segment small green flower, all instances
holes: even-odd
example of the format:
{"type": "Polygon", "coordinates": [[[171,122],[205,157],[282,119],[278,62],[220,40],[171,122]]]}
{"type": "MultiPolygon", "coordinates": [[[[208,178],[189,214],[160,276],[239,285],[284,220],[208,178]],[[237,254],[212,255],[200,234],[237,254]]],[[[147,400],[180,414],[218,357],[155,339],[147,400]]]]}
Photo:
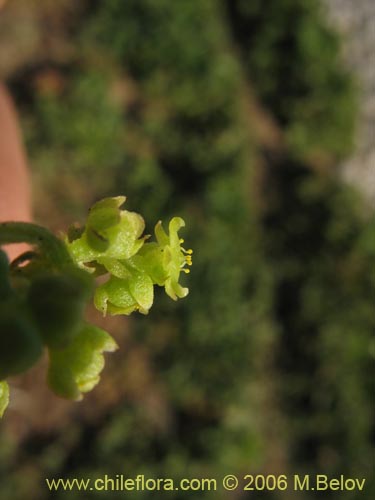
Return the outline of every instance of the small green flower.
{"type": "Polygon", "coordinates": [[[130,261],[134,263],[136,267],[141,268],[149,274],[154,283],[164,287],[167,294],[174,300],[185,297],[189,292],[188,288],[182,287],[179,283],[180,273],[183,272],[187,274],[191,271],[184,266],[192,266],[192,249],[187,250],[181,246],[184,240],[179,238],[178,231],[185,226],[184,220],[179,217],[173,217],[169,224],[169,236],[165,233],[160,220],[155,227],[155,235],[158,243],[146,243],[140,250],[130,261]]]}
{"type": "Polygon", "coordinates": [[[74,261],[80,266],[92,271],[90,264],[95,268],[95,261],[99,261],[103,257],[118,259],[127,259],[137,253],[144,243],[145,237],[140,238],[144,230],[145,224],[143,218],[137,213],[124,210],[120,210],[120,206],[125,202],[126,198],[122,196],[117,197],[106,198],[93,205],[90,210],[86,225],[83,229],[75,228],[74,227],[69,230],[66,242],[69,251],[74,261]]]}

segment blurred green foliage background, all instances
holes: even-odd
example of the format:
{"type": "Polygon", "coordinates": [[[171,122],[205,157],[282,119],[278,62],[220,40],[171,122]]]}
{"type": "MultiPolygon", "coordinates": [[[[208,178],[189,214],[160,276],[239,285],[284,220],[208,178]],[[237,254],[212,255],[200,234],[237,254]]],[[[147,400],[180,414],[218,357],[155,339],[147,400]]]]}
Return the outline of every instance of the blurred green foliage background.
{"type": "MultiPolygon", "coordinates": [[[[131,0],[32,2],[17,1],[3,14],[14,27],[6,36],[22,39],[25,26],[46,42],[18,62],[6,76],[19,110],[33,174],[36,220],[50,227],[63,230],[73,220],[82,220],[90,203],[104,196],[126,194],[127,208],[143,213],[150,233],[157,220],[180,214],[188,224],[183,236],[194,251],[193,271],[186,279],[191,295],[176,304],[159,294],[149,316],[106,321],[122,349],[108,358],[100,386],[80,404],[63,403],[42,389],[43,367],[15,383],[15,402],[0,427],[0,497],[13,499],[102,498],[103,492],[47,492],[45,477],[90,477],[145,474],[151,477],[220,477],[226,474],[321,474],[367,478],[365,492],[300,492],[292,498],[373,499],[373,415],[375,222],[364,208],[360,196],[337,178],[337,164],[352,149],[356,112],[356,86],[340,60],[340,43],[316,0],[178,0],[131,0]]],[[[203,492],[178,492],[173,498],[253,498],[253,493],[203,492]]],[[[290,498],[292,492],[258,492],[257,498],[276,500],[290,498]]],[[[130,498],[165,498],[167,492],[133,492],[130,498]]]]}

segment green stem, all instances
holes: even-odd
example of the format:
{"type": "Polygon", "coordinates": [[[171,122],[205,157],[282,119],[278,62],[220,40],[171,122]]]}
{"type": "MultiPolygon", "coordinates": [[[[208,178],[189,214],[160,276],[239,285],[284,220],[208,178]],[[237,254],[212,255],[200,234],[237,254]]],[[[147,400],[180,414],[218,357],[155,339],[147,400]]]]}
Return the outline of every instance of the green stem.
{"type": "Polygon", "coordinates": [[[32,223],[20,222],[5,222],[0,224],[0,246],[2,245],[16,243],[26,243],[37,246],[42,250],[43,254],[53,265],[59,266],[73,262],[65,245],[65,244],[46,228],[32,223]]]}

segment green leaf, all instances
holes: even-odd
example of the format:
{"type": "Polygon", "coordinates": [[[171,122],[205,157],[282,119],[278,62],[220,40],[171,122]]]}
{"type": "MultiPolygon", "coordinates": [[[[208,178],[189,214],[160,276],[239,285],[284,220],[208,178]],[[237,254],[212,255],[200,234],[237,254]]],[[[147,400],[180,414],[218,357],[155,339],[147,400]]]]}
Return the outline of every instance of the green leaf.
{"type": "Polygon", "coordinates": [[[6,381],[0,381],[0,418],[2,417],[9,403],[9,387],[6,381]]]}
{"type": "Polygon", "coordinates": [[[48,373],[48,383],[52,390],[59,396],[69,399],[80,400],[84,396],[81,394],[87,392],[93,389],[100,379],[100,374],[105,364],[104,359],[103,352],[111,352],[117,349],[117,345],[113,338],[105,331],[95,326],[89,324],[85,324],[79,333],[67,348],[63,349],[49,349],[49,355],[50,361],[48,373]]]}

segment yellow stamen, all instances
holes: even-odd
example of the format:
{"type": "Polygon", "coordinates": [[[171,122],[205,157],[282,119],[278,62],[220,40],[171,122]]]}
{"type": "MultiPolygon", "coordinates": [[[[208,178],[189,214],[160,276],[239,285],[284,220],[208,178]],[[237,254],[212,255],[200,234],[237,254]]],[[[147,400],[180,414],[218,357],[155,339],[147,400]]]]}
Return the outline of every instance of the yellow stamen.
{"type": "Polygon", "coordinates": [[[182,247],[181,246],[181,250],[184,254],[188,255],[192,255],[193,253],[194,252],[190,249],[187,250],[182,247]]]}
{"type": "Polygon", "coordinates": [[[180,240],[179,238],[179,242],[180,244],[184,243],[185,240],[181,238],[180,240]]]}
{"type": "Polygon", "coordinates": [[[190,270],[188,269],[183,268],[182,271],[187,274],[191,273],[190,272],[190,270]]]}

